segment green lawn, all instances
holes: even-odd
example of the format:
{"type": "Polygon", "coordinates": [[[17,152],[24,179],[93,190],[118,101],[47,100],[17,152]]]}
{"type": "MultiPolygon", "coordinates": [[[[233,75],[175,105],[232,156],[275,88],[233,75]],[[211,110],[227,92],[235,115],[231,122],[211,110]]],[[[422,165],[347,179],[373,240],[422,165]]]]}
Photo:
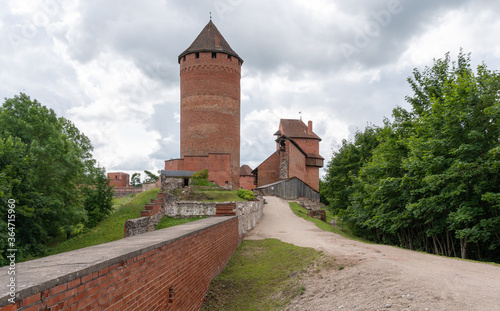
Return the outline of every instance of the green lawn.
{"type": "Polygon", "coordinates": [[[156,198],[161,189],[156,188],[140,193],[140,194],[128,196],[124,198],[114,200],[115,203],[113,212],[104,220],[95,227],[75,237],[58,244],[51,249],[51,255],[105,243],[124,238],[124,225],[126,220],[140,217],[141,211],[144,210],[144,206],[146,203],[150,203],[151,199],[156,198]]]}
{"type": "Polygon", "coordinates": [[[190,187],[189,191],[184,188],[182,189],[177,189],[172,192],[179,200],[184,201],[191,201],[214,202],[221,202],[244,201],[248,201],[241,198],[237,195],[237,191],[227,190],[223,190],[216,188],[190,187]]]}
{"type": "Polygon", "coordinates": [[[301,283],[302,273],[315,262],[323,261],[323,253],[310,248],[303,248],[274,239],[267,239],[258,241],[244,240],[220,276],[213,280],[207,295],[202,310],[222,310],[226,311],[233,310],[237,311],[250,310],[281,310],[293,298],[307,290],[301,283]]]}
{"type": "Polygon", "coordinates": [[[289,205],[294,214],[316,224],[316,226],[325,231],[328,231],[336,233],[350,239],[372,244],[374,243],[354,235],[348,226],[344,225],[343,229],[333,226],[329,223],[336,218],[328,211],[326,211],[327,218],[327,222],[324,222],[318,219],[314,218],[308,216],[308,211],[299,204],[294,202],[290,202],[289,205]]]}
{"type": "Polygon", "coordinates": [[[190,218],[175,218],[167,216],[163,216],[161,220],[156,227],[156,230],[164,229],[167,228],[187,223],[194,221],[200,220],[206,218],[205,216],[196,217],[190,218]]]}

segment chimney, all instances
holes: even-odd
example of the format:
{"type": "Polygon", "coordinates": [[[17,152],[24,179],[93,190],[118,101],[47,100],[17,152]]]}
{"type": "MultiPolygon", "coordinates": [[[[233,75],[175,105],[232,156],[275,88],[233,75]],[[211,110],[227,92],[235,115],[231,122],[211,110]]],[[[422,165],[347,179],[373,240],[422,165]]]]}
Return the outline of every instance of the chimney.
{"type": "Polygon", "coordinates": [[[312,129],[313,122],[312,121],[308,121],[308,134],[313,134],[313,130],[312,129]]]}

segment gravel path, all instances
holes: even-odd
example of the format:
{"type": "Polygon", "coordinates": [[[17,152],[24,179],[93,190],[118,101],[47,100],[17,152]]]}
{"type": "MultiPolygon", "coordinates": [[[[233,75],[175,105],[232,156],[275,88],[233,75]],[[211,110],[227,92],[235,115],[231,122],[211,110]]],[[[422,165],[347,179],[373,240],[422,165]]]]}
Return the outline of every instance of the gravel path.
{"type": "Polygon", "coordinates": [[[293,300],[286,310],[413,310],[456,310],[500,311],[500,266],[458,260],[420,253],[389,246],[367,244],[347,239],[334,233],[322,231],[312,223],[294,215],[286,201],[275,197],[265,197],[268,203],[264,210],[264,216],[254,229],[248,233],[246,239],[256,239],[275,238],[298,246],[315,248],[336,259],[336,269],[324,269],[317,273],[310,272],[305,280],[306,293],[293,300]],[[337,269],[339,265],[345,266],[342,270],[337,269]]]}

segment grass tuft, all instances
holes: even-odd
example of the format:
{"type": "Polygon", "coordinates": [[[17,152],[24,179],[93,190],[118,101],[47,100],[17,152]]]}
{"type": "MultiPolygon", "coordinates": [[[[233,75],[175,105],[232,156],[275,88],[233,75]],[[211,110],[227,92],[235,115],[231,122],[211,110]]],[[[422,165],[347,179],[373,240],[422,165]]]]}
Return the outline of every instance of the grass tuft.
{"type": "Polygon", "coordinates": [[[69,251],[110,242],[124,238],[124,225],[126,220],[140,217],[141,211],[143,210],[146,203],[150,203],[151,199],[156,198],[158,193],[162,190],[155,188],[132,196],[128,196],[120,199],[114,199],[114,208],[112,213],[95,227],[76,236],[54,246],[49,254],[51,255],[69,251]]]}
{"type": "Polygon", "coordinates": [[[304,271],[316,261],[322,259],[322,253],[311,248],[303,248],[274,239],[267,239],[258,241],[244,240],[220,276],[213,281],[205,300],[202,310],[208,311],[215,310],[238,310],[281,310],[293,298],[304,293],[306,289],[300,284],[301,276],[300,272],[304,271]]]}
{"type": "Polygon", "coordinates": [[[319,219],[314,218],[308,216],[308,211],[299,204],[294,202],[289,202],[289,205],[294,214],[304,219],[312,222],[319,228],[324,231],[328,231],[336,233],[352,240],[360,241],[365,243],[374,244],[374,243],[359,237],[353,234],[351,230],[345,224],[343,230],[337,227],[332,226],[329,222],[335,218],[326,210],[327,216],[327,222],[324,222],[319,219]]]}
{"type": "Polygon", "coordinates": [[[172,192],[179,200],[184,201],[191,201],[214,202],[221,202],[244,201],[248,201],[238,196],[237,191],[227,190],[216,188],[196,186],[191,186],[187,188],[177,189],[172,192]]]}
{"type": "Polygon", "coordinates": [[[164,229],[167,228],[187,223],[194,221],[200,220],[206,218],[205,216],[196,217],[190,218],[176,218],[167,216],[163,216],[161,220],[156,227],[156,230],[164,229]]]}

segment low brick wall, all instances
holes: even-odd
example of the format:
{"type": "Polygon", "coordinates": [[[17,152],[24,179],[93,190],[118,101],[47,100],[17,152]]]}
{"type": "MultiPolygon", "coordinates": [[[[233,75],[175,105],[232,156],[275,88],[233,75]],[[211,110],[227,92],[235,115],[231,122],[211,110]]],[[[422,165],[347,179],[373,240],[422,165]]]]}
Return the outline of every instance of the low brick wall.
{"type": "MultiPolygon", "coordinates": [[[[247,201],[237,202],[224,202],[227,203],[235,203],[236,205],[235,212],[239,219],[239,235],[241,237],[253,228],[260,220],[262,218],[264,205],[264,199],[247,201]]],[[[216,207],[219,203],[191,202],[193,201],[178,201],[165,206],[165,214],[172,217],[185,217],[208,216],[216,216],[216,207]]]]}
{"type": "Polygon", "coordinates": [[[206,292],[212,279],[222,271],[239,244],[238,217],[213,217],[182,225],[139,235],[126,239],[17,264],[15,277],[16,295],[16,303],[8,305],[8,285],[12,276],[8,275],[8,267],[0,268],[0,283],[2,287],[0,297],[0,311],[21,310],[29,311],[40,310],[185,310],[199,310],[206,292]]]}
{"type": "Polygon", "coordinates": [[[264,199],[259,199],[261,200],[257,200],[245,202],[236,202],[236,214],[239,220],[239,231],[240,239],[249,231],[254,228],[256,224],[260,221],[263,215],[264,207],[264,199]]]}
{"type": "Polygon", "coordinates": [[[114,196],[117,198],[123,197],[132,194],[137,194],[143,192],[142,187],[114,187],[114,196]]]}

